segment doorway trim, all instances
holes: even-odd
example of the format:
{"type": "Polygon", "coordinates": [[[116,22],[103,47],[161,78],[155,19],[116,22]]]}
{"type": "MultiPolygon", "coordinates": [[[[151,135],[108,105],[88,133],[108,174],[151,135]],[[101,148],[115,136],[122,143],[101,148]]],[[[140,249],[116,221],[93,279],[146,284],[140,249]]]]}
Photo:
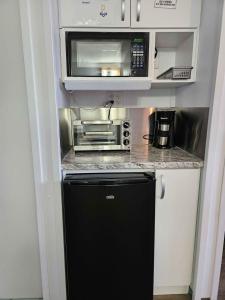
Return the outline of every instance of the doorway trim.
{"type": "MultiPolygon", "coordinates": [[[[64,263],[63,248],[62,217],[60,214],[60,203],[61,199],[60,182],[60,171],[59,167],[60,159],[60,155],[58,130],[58,121],[56,107],[56,86],[58,83],[55,79],[54,69],[53,44],[52,45],[53,34],[51,26],[52,17],[51,6],[53,0],[19,0],[20,6],[21,20],[23,39],[23,46],[26,76],[31,135],[34,169],[37,213],[39,237],[42,277],[43,300],[66,300],[64,263]],[[38,63],[34,43],[34,39],[37,32],[43,36],[43,61],[39,62],[44,65],[48,77],[42,78],[38,74],[37,65],[38,63]],[[36,2],[42,6],[43,22],[39,32],[38,26],[41,24],[33,24],[34,20],[31,19],[32,5],[36,2]]],[[[207,172],[204,182],[203,193],[205,193],[206,201],[204,201],[203,214],[199,239],[199,256],[197,272],[197,279],[195,299],[198,300],[202,298],[203,293],[205,266],[205,260],[209,258],[211,260],[215,259],[214,252],[207,251],[208,247],[214,236],[214,232],[210,230],[210,224],[217,228],[219,200],[213,202],[214,194],[220,194],[222,186],[217,184],[214,177],[214,185],[210,187],[212,174],[218,174],[217,168],[220,161],[224,161],[225,147],[221,140],[221,136],[218,132],[218,127],[224,130],[225,102],[225,26],[225,19],[223,16],[223,30],[221,35],[220,54],[211,123],[207,163],[207,172]],[[220,148],[215,159],[214,146],[220,148]]],[[[216,298],[212,295],[212,300],[216,300],[216,298]]],[[[223,14],[225,17],[225,8],[223,14]]]]}
{"type": "Polygon", "coordinates": [[[218,297],[219,288],[220,280],[221,268],[223,255],[225,235],[225,169],[224,167],[223,184],[223,185],[221,197],[220,212],[218,230],[217,238],[216,253],[215,257],[214,274],[213,279],[212,294],[211,298],[213,299],[217,299],[218,297]]]}
{"type": "Polygon", "coordinates": [[[219,49],[219,55],[217,68],[215,88],[213,92],[212,99],[211,112],[209,126],[209,131],[207,144],[207,156],[205,162],[205,170],[203,173],[203,183],[201,191],[201,217],[198,238],[198,252],[196,274],[196,287],[194,295],[194,299],[197,300],[210,297],[213,300],[217,300],[218,286],[218,265],[221,264],[221,257],[216,257],[221,250],[221,237],[218,241],[219,220],[219,216],[221,212],[221,199],[224,176],[225,156],[225,124],[224,120],[225,112],[225,30],[225,5],[223,5],[222,20],[219,49]],[[207,290],[210,290],[209,294],[207,290]]]}

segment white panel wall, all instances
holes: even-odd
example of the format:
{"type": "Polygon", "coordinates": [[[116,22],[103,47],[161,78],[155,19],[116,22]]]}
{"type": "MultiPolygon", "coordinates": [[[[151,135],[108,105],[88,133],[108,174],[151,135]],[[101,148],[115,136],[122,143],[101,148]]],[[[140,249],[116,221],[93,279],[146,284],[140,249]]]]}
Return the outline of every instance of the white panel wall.
{"type": "Polygon", "coordinates": [[[101,91],[103,92],[95,92],[89,91],[85,92],[76,92],[72,94],[67,94],[70,100],[69,102],[71,106],[102,106],[108,101],[114,99],[115,102],[114,107],[149,107],[153,106],[160,107],[175,107],[175,89],[153,89],[145,91],[133,91],[107,92],[101,91]]]}
{"type": "Polygon", "coordinates": [[[20,25],[18,0],[0,0],[0,36],[1,40],[0,47],[0,151],[0,236],[1,243],[0,250],[0,298],[38,298],[42,296],[39,254],[36,215],[31,149],[26,90],[20,25]]]}
{"type": "Polygon", "coordinates": [[[223,0],[203,0],[201,23],[200,29],[199,52],[197,71],[197,82],[192,85],[179,88],[176,91],[176,107],[209,107],[212,99],[215,83],[216,69],[217,65],[218,53],[219,41],[221,26],[221,16],[222,10],[223,0]]]}

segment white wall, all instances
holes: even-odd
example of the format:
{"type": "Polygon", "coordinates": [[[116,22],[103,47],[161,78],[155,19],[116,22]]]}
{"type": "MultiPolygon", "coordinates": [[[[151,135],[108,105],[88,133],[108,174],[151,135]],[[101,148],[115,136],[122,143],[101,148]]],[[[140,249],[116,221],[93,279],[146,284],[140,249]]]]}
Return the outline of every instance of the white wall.
{"type": "Polygon", "coordinates": [[[221,26],[223,0],[202,0],[202,9],[201,24],[200,28],[199,51],[197,66],[197,82],[194,84],[189,86],[181,87],[176,90],[176,107],[209,107],[212,101],[215,84],[216,72],[218,56],[219,45],[219,41],[221,26]]]}
{"type": "Polygon", "coordinates": [[[69,99],[68,103],[72,106],[103,106],[108,101],[114,99],[115,101],[114,106],[119,107],[149,107],[153,106],[160,107],[175,107],[175,89],[150,89],[152,90],[140,91],[121,91],[117,92],[111,91],[102,91],[98,92],[94,91],[75,92],[72,94],[68,94],[69,99]]]}
{"type": "Polygon", "coordinates": [[[0,298],[38,298],[42,296],[39,254],[36,215],[31,148],[25,79],[20,25],[19,6],[17,0],[0,0],[0,36],[1,40],[0,47],[0,151],[0,236],[1,243],[0,250],[0,298]]]}

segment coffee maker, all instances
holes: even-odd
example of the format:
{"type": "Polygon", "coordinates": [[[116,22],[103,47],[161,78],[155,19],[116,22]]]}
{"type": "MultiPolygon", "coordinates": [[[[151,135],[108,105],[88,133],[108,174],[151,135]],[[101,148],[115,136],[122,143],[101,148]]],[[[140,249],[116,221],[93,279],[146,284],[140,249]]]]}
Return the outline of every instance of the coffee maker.
{"type": "Polygon", "coordinates": [[[152,133],[152,142],[153,146],[162,149],[168,149],[174,147],[174,131],[175,111],[173,110],[169,110],[159,109],[153,113],[150,118],[150,130],[152,133]]]}

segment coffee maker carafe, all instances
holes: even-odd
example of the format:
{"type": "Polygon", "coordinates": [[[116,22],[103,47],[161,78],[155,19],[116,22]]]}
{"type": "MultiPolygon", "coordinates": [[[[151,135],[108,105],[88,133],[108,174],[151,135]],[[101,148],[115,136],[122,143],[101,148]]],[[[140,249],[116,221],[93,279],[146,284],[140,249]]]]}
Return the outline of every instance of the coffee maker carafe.
{"type": "Polygon", "coordinates": [[[155,123],[154,127],[153,146],[154,146],[161,149],[168,149],[174,147],[174,129],[175,111],[173,110],[157,110],[155,113],[155,123]]]}

